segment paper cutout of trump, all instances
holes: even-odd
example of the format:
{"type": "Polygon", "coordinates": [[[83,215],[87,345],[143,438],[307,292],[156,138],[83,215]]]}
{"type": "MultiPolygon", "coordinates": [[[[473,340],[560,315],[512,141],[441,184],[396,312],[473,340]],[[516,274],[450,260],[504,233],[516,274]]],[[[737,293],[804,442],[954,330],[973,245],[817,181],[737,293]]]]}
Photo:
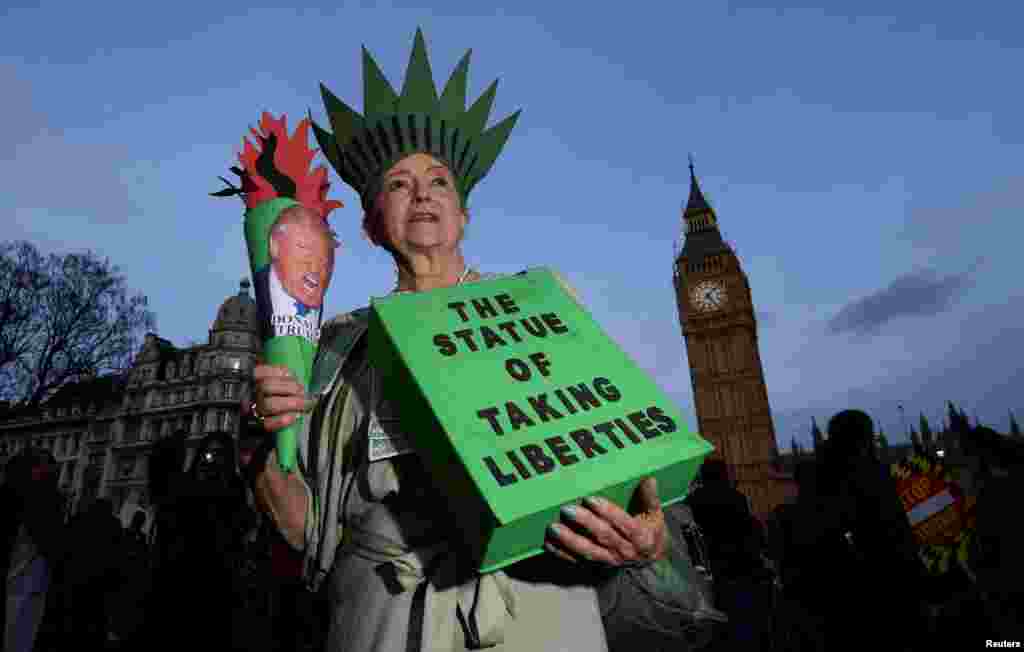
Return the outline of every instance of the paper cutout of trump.
{"type": "Polygon", "coordinates": [[[256,271],[254,275],[258,304],[272,307],[270,330],[273,335],[293,334],[279,331],[280,327],[297,318],[304,320],[310,327],[319,328],[324,295],[329,287],[333,272],[335,251],[339,244],[324,220],[311,210],[301,205],[295,205],[282,211],[271,227],[269,241],[270,264],[256,271]]]}

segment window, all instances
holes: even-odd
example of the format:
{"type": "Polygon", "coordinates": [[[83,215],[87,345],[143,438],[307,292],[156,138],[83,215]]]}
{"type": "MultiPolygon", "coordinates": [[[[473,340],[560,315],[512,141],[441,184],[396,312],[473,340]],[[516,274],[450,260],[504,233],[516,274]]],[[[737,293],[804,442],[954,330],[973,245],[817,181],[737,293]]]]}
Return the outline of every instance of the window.
{"type": "Polygon", "coordinates": [[[235,389],[233,384],[229,383],[224,383],[224,399],[233,399],[235,394],[235,389]]]}

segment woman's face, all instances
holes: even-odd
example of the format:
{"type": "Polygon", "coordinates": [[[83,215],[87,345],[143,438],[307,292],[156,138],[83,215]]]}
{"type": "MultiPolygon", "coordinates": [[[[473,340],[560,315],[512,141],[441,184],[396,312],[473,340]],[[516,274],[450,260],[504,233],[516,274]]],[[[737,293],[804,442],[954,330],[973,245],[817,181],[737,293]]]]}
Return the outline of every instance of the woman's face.
{"type": "Polygon", "coordinates": [[[368,230],[375,244],[388,244],[402,254],[432,252],[455,252],[462,238],[467,220],[453,176],[445,165],[430,155],[420,153],[411,155],[401,160],[385,172],[381,192],[377,195],[375,221],[368,230]]]}

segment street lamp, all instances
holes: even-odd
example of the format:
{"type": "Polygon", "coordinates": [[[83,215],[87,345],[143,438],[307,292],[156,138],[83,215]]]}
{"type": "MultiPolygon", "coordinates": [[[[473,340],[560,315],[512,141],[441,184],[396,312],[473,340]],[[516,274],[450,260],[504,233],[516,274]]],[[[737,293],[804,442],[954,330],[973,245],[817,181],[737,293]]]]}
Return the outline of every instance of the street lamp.
{"type": "Polygon", "coordinates": [[[900,413],[905,436],[909,437],[909,430],[907,426],[906,418],[904,408],[902,404],[898,404],[898,409],[900,413]]]}

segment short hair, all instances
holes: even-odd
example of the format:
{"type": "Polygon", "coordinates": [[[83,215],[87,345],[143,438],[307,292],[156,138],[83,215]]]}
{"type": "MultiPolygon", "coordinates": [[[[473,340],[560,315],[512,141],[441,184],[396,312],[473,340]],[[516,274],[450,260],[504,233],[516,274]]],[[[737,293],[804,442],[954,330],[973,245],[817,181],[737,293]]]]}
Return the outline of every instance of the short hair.
{"type": "Polygon", "coordinates": [[[873,450],[874,428],[871,418],[864,411],[853,409],[840,411],[830,419],[827,429],[828,433],[828,440],[826,444],[827,457],[833,463],[841,463],[843,459],[859,456],[873,450]]]}
{"type": "Polygon", "coordinates": [[[299,211],[304,211],[303,215],[307,213],[312,214],[314,218],[302,218],[302,221],[308,221],[317,223],[322,225],[326,231],[331,242],[331,248],[335,249],[339,247],[340,243],[336,232],[329,226],[325,220],[319,220],[313,211],[302,205],[298,204],[288,207],[281,211],[275,220],[270,230],[270,236],[286,234],[290,224],[294,224],[300,222],[299,218],[290,217],[293,215],[300,214],[299,211]]]}
{"type": "Polygon", "coordinates": [[[715,486],[728,485],[730,482],[730,478],[727,465],[724,460],[716,459],[712,459],[704,462],[701,472],[701,478],[705,486],[715,486]]]}

